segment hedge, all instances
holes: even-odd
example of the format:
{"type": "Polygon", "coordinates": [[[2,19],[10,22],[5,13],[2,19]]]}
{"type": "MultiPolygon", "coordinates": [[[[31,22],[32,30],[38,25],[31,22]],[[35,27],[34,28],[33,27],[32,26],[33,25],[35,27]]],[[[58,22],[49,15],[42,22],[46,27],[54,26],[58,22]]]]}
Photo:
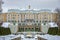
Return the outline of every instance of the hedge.
{"type": "Polygon", "coordinates": [[[10,29],[8,28],[0,27],[0,35],[6,35],[11,34],[10,29]]]}
{"type": "Polygon", "coordinates": [[[58,29],[58,31],[57,35],[60,35],[60,29],[58,29]]]}
{"type": "Polygon", "coordinates": [[[59,27],[55,27],[53,28],[49,28],[48,33],[48,34],[55,35],[60,35],[60,29],[57,28],[59,27]]]}

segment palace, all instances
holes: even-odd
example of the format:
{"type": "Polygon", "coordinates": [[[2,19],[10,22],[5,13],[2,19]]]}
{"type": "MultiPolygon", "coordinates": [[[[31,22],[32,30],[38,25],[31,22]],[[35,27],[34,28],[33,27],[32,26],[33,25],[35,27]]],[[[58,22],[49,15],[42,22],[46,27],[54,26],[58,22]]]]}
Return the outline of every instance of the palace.
{"type": "Polygon", "coordinates": [[[19,30],[25,31],[29,30],[27,31],[34,31],[36,28],[36,31],[40,31],[42,29],[40,28],[42,23],[45,25],[46,23],[53,22],[57,22],[57,13],[54,13],[49,10],[20,10],[14,9],[10,9],[10,11],[9,9],[7,13],[4,13],[0,14],[0,22],[9,22],[18,23],[19,25],[19,30]]]}

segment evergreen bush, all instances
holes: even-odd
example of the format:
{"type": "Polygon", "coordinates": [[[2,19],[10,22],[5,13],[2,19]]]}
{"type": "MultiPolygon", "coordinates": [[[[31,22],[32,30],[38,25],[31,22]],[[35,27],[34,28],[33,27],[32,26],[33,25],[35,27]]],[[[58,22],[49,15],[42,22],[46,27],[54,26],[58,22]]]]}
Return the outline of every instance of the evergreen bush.
{"type": "Polygon", "coordinates": [[[0,27],[0,35],[6,35],[11,34],[10,29],[8,28],[0,27]]]}
{"type": "Polygon", "coordinates": [[[49,34],[53,35],[57,35],[58,31],[58,27],[52,27],[54,28],[49,28],[48,33],[49,34]]]}

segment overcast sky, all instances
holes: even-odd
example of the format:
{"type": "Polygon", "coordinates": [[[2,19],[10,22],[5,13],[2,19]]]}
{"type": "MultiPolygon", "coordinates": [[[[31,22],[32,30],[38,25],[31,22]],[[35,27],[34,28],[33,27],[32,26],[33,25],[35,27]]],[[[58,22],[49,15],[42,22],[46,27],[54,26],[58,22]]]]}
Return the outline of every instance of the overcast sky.
{"type": "Polygon", "coordinates": [[[3,7],[3,12],[6,12],[7,10],[12,8],[13,10],[13,8],[16,9],[27,9],[29,4],[30,6],[31,4],[31,9],[50,9],[59,8],[60,7],[59,3],[60,5],[60,0],[3,0],[4,2],[2,9],[3,7]]]}

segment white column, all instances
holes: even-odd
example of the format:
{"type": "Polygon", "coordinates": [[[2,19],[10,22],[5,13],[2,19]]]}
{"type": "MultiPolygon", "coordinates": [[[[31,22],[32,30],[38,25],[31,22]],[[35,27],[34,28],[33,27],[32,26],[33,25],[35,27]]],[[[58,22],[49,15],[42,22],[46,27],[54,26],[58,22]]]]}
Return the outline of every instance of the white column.
{"type": "Polygon", "coordinates": [[[48,15],[48,23],[49,21],[49,13],[48,15]]]}
{"type": "Polygon", "coordinates": [[[41,24],[43,20],[42,19],[43,15],[41,13],[41,24]]]}
{"type": "Polygon", "coordinates": [[[8,21],[8,13],[7,15],[7,23],[8,21]]]}
{"type": "Polygon", "coordinates": [[[51,15],[51,23],[52,21],[52,13],[51,15]]]}

